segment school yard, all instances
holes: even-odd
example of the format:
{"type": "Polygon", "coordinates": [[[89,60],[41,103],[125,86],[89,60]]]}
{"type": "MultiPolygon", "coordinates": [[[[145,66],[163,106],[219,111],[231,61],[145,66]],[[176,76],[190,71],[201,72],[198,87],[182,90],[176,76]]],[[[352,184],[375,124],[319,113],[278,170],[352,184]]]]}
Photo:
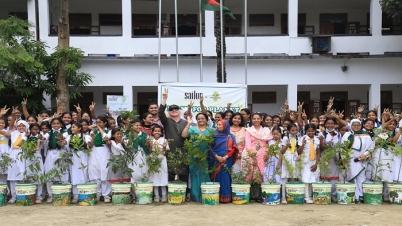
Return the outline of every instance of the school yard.
{"type": "Polygon", "coordinates": [[[2,217],[1,226],[13,225],[46,226],[53,225],[57,226],[68,225],[94,225],[98,226],[105,225],[121,226],[126,225],[193,225],[293,225],[354,225],[358,226],[369,225],[400,225],[400,215],[402,206],[392,206],[387,203],[381,206],[373,206],[362,204],[346,206],[336,205],[325,206],[311,205],[298,206],[294,205],[266,206],[256,203],[242,206],[229,204],[222,204],[218,206],[205,206],[198,204],[190,203],[179,206],[174,206],[167,204],[113,206],[109,204],[102,203],[94,207],[78,206],[73,205],[68,207],[55,207],[50,204],[44,204],[28,207],[18,207],[14,205],[8,205],[0,208],[0,213],[2,217]]]}

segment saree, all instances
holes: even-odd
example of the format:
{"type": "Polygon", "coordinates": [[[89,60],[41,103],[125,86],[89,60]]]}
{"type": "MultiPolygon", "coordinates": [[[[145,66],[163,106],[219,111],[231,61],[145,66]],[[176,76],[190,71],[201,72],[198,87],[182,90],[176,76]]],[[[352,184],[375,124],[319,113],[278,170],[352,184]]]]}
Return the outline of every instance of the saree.
{"type": "Polygon", "coordinates": [[[225,120],[220,120],[223,126],[223,131],[215,130],[214,141],[212,148],[212,152],[209,152],[209,165],[210,169],[214,170],[211,174],[211,181],[220,183],[220,202],[225,203],[231,202],[232,195],[231,182],[231,177],[227,169],[231,169],[231,168],[235,162],[238,150],[235,139],[234,135],[230,133],[230,128],[229,123],[225,120]],[[220,163],[219,161],[215,159],[215,154],[222,157],[226,155],[229,157],[225,161],[220,163]]]}

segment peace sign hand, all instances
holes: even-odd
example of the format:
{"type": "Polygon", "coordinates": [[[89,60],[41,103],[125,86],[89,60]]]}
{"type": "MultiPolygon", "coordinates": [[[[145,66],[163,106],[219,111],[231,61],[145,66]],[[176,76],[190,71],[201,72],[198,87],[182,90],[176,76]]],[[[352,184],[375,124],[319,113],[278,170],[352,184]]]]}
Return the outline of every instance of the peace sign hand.
{"type": "Polygon", "coordinates": [[[364,105],[360,105],[358,108],[358,111],[359,113],[364,111],[365,107],[364,105]]]}
{"type": "Polygon", "coordinates": [[[9,107],[8,109],[6,104],[4,107],[0,109],[0,115],[4,116],[5,115],[6,115],[10,108],[9,107]]]}
{"type": "Polygon", "coordinates": [[[95,102],[92,102],[90,106],[89,107],[89,108],[91,112],[94,111],[95,106],[95,102]]]}
{"type": "Polygon", "coordinates": [[[27,98],[23,98],[23,101],[21,103],[22,106],[26,106],[27,104],[27,98]]]}
{"type": "Polygon", "coordinates": [[[166,87],[162,95],[162,98],[166,100],[168,97],[168,90],[166,87]]]}
{"type": "Polygon", "coordinates": [[[73,106],[76,108],[77,113],[79,113],[83,110],[80,108],[80,104],[79,103],[76,105],[73,106]]]}

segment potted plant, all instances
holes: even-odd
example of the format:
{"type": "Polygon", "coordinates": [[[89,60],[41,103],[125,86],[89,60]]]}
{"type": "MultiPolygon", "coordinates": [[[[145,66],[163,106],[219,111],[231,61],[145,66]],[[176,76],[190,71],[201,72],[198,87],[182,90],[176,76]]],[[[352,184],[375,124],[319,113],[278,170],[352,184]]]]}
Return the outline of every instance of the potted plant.
{"type": "Polygon", "coordinates": [[[179,174],[181,174],[183,169],[182,166],[182,162],[186,157],[185,153],[180,148],[176,148],[176,152],[168,152],[167,155],[169,159],[167,162],[169,170],[173,171],[175,175],[175,180],[168,183],[168,203],[173,204],[181,204],[185,202],[186,198],[187,183],[183,182],[179,179],[179,174]]]}
{"type": "Polygon", "coordinates": [[[278,161],[280,149],[278,143],[274,143],[268,146],[267,145],[267,150],[266,152],[265,159],[267,159],[266,167],[266,171],[267,177],[266,182],[261,185],[262,193],[262,203],[265,205],[279,205],[280,203],[280,190],[281,186],[276,180],[276,175],[280,174],[278,170],[276,170],[276,166],[270,166],[273,164],[277,163],[278,161]],[[274,169],[274,172],[271,177],[271,170],[274,169]]]}
{"type": "Polygon", "coordinates": [[[346,141],[338,144],[334,146],[336,155],[334,158],[335,163],[339,170],[340,176],[340,182],[336,184],[337,200],[339,204],[354,204],[355,200],[355,191],[356,187],[355,183],[349,183],[347,180],[347,176],[350,166],[350,162],[352,159],[353,150],[350,147],[349,149],[350,141],[346,141]]]}
{"type": "Polygon", "coordinates": [[[85,183],[75,184],[73,182],[73,186],[77,186],[77,196],[72,199],[77,201],[78,205],[83,206],[91,206],[95,205],[97,198],[97,183],[89,183],[88,172],[88,157],[92,150],[85,145],[83,139],[79,136],[72,136],[69,142],[69,145],[72,150],[73,156],[73,163],[76,158],[80,163],[78,169],[81,170],[84,181],[83,182],[85,183]]]}
{"type": "Polygon", "coordinates": [[[51,187],[53,193],[52,196],[52,202],[54,206],[66,206],[70,204],[71,198],[71,191],[72,185],[63,181],[62,177],[69,173],[70,166],[73,164],[72,158],[73,154],[72,152],[62,151],[59,158],[55,162],[55,167],[48,171],[45,175],[47,181],[52,181],[53,183],[51,187]]]}
{"type": "Polygon", "coordinates": [[[328,143],[327,145],[326,143],[325,151],[321,153],[320,162],[319,160],[318,166],[320,170],[320,174],[323,179],[322,182],[320,182],[312,183],[313,197],[314,204],[320,204],[318,205],[327,204],[331,204],[331,198],[332,196],[331,191],[332,185],[329,180],[329,175],[331,171],[330,167],[330,163],[333,159],[335,155],[335,149],[332,143],[328,143]]]}
{"type": "Polygon", "coordinates": [[[401,184],[399,179],[402,167],[402,162],[401,158],[402,152],[402,147],[398,146],[400,145],[394,145],[396,146],[391,146],[391,148],[395,157],[398,158],[399,162],[399,165],[397,165],[393,168],[396,169],[397,169],[397,179],[395,183],[389,184],[388,183],[388,188],[389,194],[390,204],[398,205],[402,205],[402,199],[401,201],[399,197],[402,197],[402,182],[401,184]]]}
{"type": "Polygon", "coordinates": [[[247,179],[248,175],[248,172],[249,171],[243,169],[247,169],[250,165],[249,164],[249,160],[245,159],[243,163],[243,168],[237,171],[236,171],[232,168],[228,169],[225,165],[225,170],[231,175],[232,183],[231,182],[232,192],[232,203],[236,205],[240,205],[247,204],[250,202],[250,188],[251,186],[247,179]]]}
{"type": "Polygon", "coordinates": [[[294,175],[295,178],[290,178],[286,184],[286,200],[288,204],[302,204],[304,203],[305,193],[305,185],[302,181],[302,173],[304,165],[302,160],[304,156],[304,155],[305,154],[299,155],[295,162],[295,166],[284,156],[282,156],[282,162],[285,166],[286,169],[288,173],[288,175],[294,175]]]}
{"type": "MultiPolygon", "coordinates": [[[[5,182],[7,178],[6,177],[8,168],[9,168],[14,161],[13,159],[8,156],[10,155],[6,153],[2,153],[0,157],[0,176],[5,182]]],[[[0,183],[0,206],[2,206],[6,204],[8,191],[7,183],[0,183]]]]}
{"type": "Polygon", "coordinates": [[[41,165],[40,163],[41,159],[34,154],[38,146],[38,142],[34,140],[30,140],[21,142],[21,151],[19,152],[17,157],[19,161],[24,162],[25,167],[24,171],[20,173],[23,177],[21,181],[16,185],[16,202],[17,206],[30,206],[35,204],[36,200],[36,185],[41,186],[45,183],[46,179],[45,175],[39,175],[39,172],[41,172],[41,165]]]}

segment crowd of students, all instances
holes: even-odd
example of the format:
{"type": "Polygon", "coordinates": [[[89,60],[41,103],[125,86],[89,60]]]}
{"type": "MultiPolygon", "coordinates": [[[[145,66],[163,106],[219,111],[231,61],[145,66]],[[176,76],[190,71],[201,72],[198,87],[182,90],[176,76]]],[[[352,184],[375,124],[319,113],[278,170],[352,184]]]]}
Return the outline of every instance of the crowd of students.
{"type": "MultiPolygon", "coordinates": [[[[95,115],[95,102],[90,105],[89,112],[84,112],[78,104],[75,111],[64,112],[58,101],[57,112],[53,115],[47,110],[40,111],[38,115],[28,114],[26,98],[22,102],[22,114],[18,107],[2,108],[0,112],[0,154],[7,154],[14,160],[8,170],[1,172],[0,183],[8,183],[11,191],[10,203],[15,203],[16,199],[15,185],[21,181],[25,162],[19,160],[18,155],[21,150],[21,143],[25,140],[35,140],[39,143],[34,155],[42,160],[40,173],[44,174],[57,167],[55,163],[62,152],[73,151],[69,141],[78,135],[92,152],[88,155],[83,150],[74,157],[70,170],[62,176],[61,182],[70,182],[73,186],[72,203],[76,203],[78,196],[77,184],[96,181],[98,198],[103,197],[104,202],[111,202],[111,183],[116,181],[121,175],[114,174],[107,165],[110,158],[120,156],[126,148],[127,143],[124,131],[129,130],[137,136],[132,148],[139,151],[133,163],[128,166],[134,171],[127,181],[136,182],[141,180],[148,169],[146,165],[146,156],[156,150],[162,150],[160,157],[162,162],[159,172],[149,176],[154,185],[154,202],[167,202],[167,194],[166,187],[169,181],[177,179],[188,183],[188,201],[201,202],[201,183],[211,181],[220,182],[220,202],[225,203],[232,202],[231,174],[226,168],[231,168],[235,172],[247,172],[247,182],[258,184],[269,181],[275,181],[283,186],[281,203],[286,204],[286,183],[295,180],[297,176],[288,172],[286,164],[296,165],[298,161],[302,162],[303,168],[300,182],[305,184],[305,203],[313,203],[311,183],[324,179],[332,181],[332,201],[337,202],[335,185],[339,180],[339,171],[333,158],[330,162],[330,175],[321,179],[318,164],[327,144],[335,145],[348,140],[352,151],[351,166],[347,175],[347,180],[356,184],[356,201],[363,201],[362,183],[371,179],[369,161],[373,155],[390,147],[378,147],[375,143],[376,138],[375,128],[380,128],[389,135],[389,141],[402,147],[401,128],[402,124],[399,115],[387,109],[381,114],[381,122],[377,116],[378,109],[369,110],[365,119],[362,114],[363,106],[350,117],[344,117],[343,113],[332,109],[334,99],[330,99],[326,112],[307,117],[300,102],[296,111],[290,110],[286,101],[280,114],[274,115],[258,112],[252,113],[247,107],[238,112],[233,112],[229,103],[227,111],[213,113],[206,110],[201,95],[200,104],[202,111],[196,114],[192,112],[192,101],[185,110],[174,104],[167,105],[168,89],[162,93],[162,104],[150,103],[148,111],[139,117],[131,118],[127,116],[113,118],[105,108],[105,114],[95,115]],[[206,154],[209,170],[201,169],[194,164],[182,165],[178,179],[168,165],[170,159],[166,157],[166,153],[183,149],[185,140],[194,135],[199,136],[213,136],[214,143],[200,146],[200,151],[206,154]],[[267,156],[267,148],[273,144],[278,145],[277,155],[267,156]],[[80,168],[81,164],[88,165],[87,169],[80,168]]],[[[401,157],[391,155],[381,160],[393,170],[383,170],[380,176],[384,182],[399,181],[401,157]]],[[[52,202],[52,181],[47,181],[45,186],[38,186],[36,202],[41,203],[47,196],[47,202],[52,202]]],[[[386,186],[384,186],[384,201],[388,198],[386,186]]]]}

